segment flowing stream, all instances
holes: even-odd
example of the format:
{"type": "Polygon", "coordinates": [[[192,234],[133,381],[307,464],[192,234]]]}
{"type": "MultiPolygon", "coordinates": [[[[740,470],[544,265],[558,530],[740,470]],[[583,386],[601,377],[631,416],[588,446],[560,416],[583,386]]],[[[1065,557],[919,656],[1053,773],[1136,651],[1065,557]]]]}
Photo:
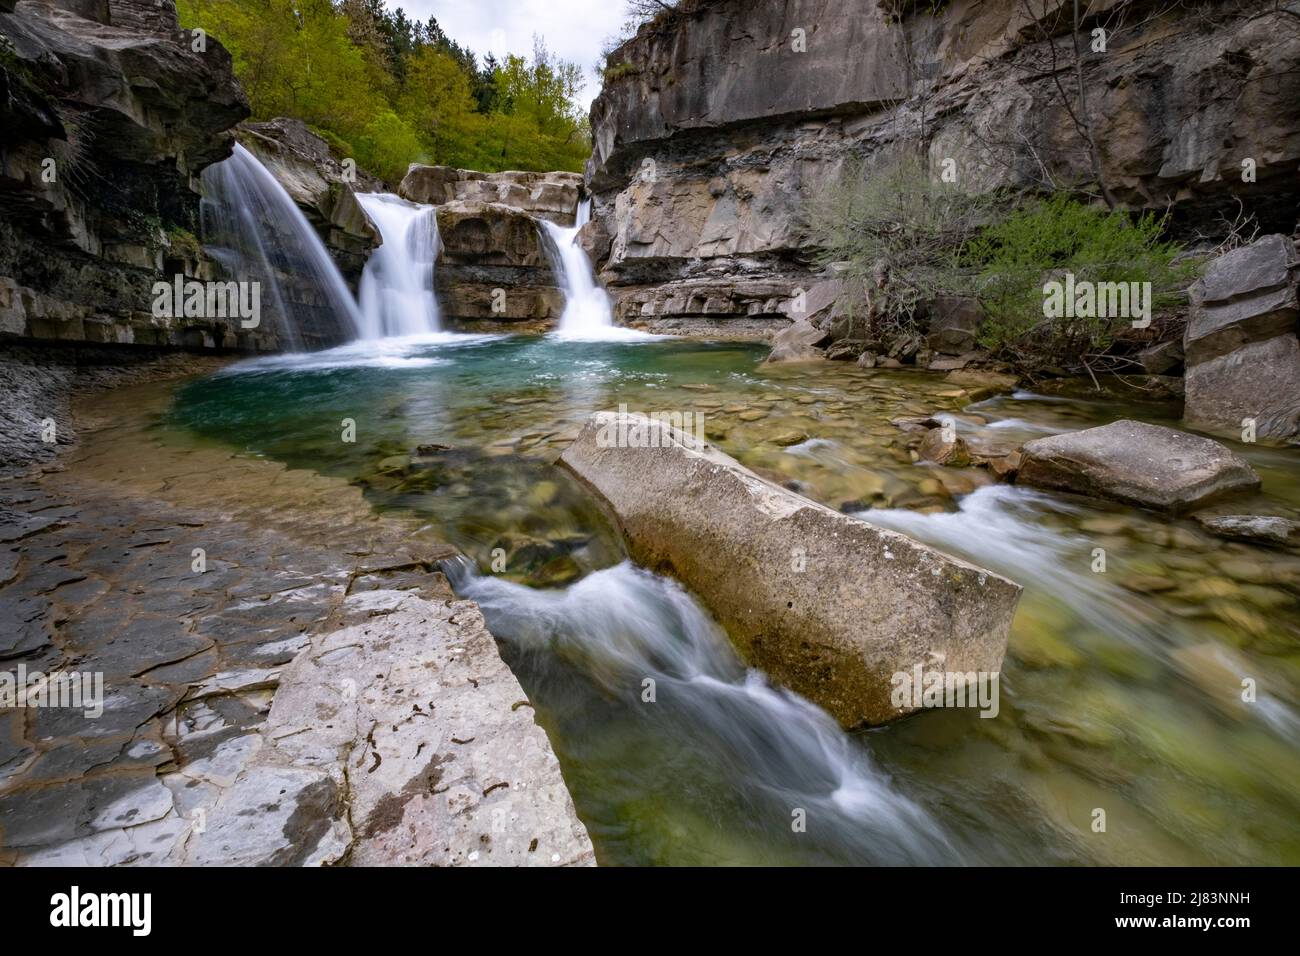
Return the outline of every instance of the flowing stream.
{"type": "MultiPolygon", "coordinates": [[[[232,274],[266,282],[290,331],[320,316],[298,312],[304,299],[350,323],[358,339],[336,350],[251,359],[181,390],[168,429],[348,479],[364,488],[375,508],[408,516],[467,555],[445,568],[458,593],[477,601],[549,732],[579,810],[605,863],[1297,863],[1300,859],[1300,761],[1294,749],[1300,693],[1300,557],[1215,538],[1193,525],[1127,508],[994,484],[987,472],[918,464],[893,418],[950,414],[968,440],[1011,443],[1130,416],[1166,423],[1177,413],[1167,405],[1023,392],[975,403],[935,375],[861,370],[837,363],[817,371],[760,366],[761,346],[665,340],[614,326],[609,300],[575,238],[590,211],[584,202],[573,228],[538,222],[567,300],[556,334],[544,337],[441,335],[433,279],[439,241],[434,210],[383,193],[357,196],[384,239],[363,272],[358,310],[318,238],[281,187],[253,156],[237,146],[234,157],[205,171],[205,235],[232,274]],[[999,715],[987,720],[969,711],[934,711],[873,731],[847,735],[819,708],[745,667],[710,616],[676,583],[632,565],[601,510],[554,461],[592,411],[623,405],[638,410],[701,412],[709,439],[752,469],[811,498],[994,569],[1026,586],[1002,676],[999,715]],[[1259,701],[1246,708],[1235,691],[1243,674],[1259,682],[1259,701]],[[354,419],[359,440],[339,442],[338,422],[354,419]],[[1105,834],[1091,828],[1097,806],[1109,814],[1105,834]],[[1098,547],[1112,557],[1105,574],[1092,563],[1098,547]],[[316,296],[289,288],[290,275],[316,296]]],[[[1262,505],[1300,508],[1294,452],[1245,448],[1273,496],[1262,505]]]]}
{"type": "Polygon", "coordinates": [[[255,281],[261,283],[263,305],[272,304],[278,316],[280,337],[294,349],[302,347],[301,329],[310,328],[328,329],[341,322],[344,336],[352,339],[362,332],[362,316],[338,269],[314,229],[278,181],[252,153],[237,143],[230,158],[206,168],[202,173],[203,199],[201,208],[203,240],[209,252],[235,281],[255,281]]]}
{"type": "MultiPolygon", "coordinates": [[[[817,371],[761,366],[762,347],[674,340],[587,343],[548,336],[463,336],[436,343],[405,340],[245,362],[182,389],[167,425],[172,431],[353,480],[379,510],[402,515],[461,549],[468,561],[447,569],[459,592],[478,601],[548,731],[602,863],[1295,863],[1300,861],[1300,762],[1293,745],[1300,688],[1300,555],[1214,538],[1194,524],[1121,506],[997,485],[984,470],[934,467],[913,461],[893,418],[950,413],[968,439],[1013,441],[1128,417],[1170,424],[1178,409],[1159,403],[1020,393],[975,403],[936,374],[866,370],[835,362],[817,371]],[[1002,675],[1000,713],[988,720],[969,710],[934,711],[867,733],[844,734],[817,708],[744,668],[706,613],[675,584],[629,564],[614,528],[555,460],[592,410],[630,409],[702,411],[710,440],[750,468],[823,503],[917,537],[1006,574],[1026,586],[1002,675]],[[1241,673],[1259,682],[1257,706],[1238,699],[1241,673]],[[339,442],[338,421],[356,419],[358,442],[339,442]],[[1096,807],[1107,809],[1108,832],[1091,830],[1096,807]],[[1091,567],[1098,546],[1110,556],[1105,574],[1091,567]],[[504,573],[490,573],[497,552],[507,555],[504,573]]],[[[1246,505],[1300,506],[1294,452],[1243,446],[1272,496],[1246,505]]]]}

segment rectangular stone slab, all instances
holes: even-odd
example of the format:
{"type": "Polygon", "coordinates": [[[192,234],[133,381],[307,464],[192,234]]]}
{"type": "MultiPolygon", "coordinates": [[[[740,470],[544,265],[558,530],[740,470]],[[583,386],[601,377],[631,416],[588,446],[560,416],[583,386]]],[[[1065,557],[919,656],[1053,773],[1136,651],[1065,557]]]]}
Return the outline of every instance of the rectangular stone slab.
{"type": "Polygon", "coordinates": [[[883,723],[912,712],[911,704],[896,708],[891,700],[892,677],[920,665],[927,671],[999,672],[1021,588],[1013,582],[892,532],[829,509],[762,479],[711,446],[698,444],[688,435],[638,414],[626,417],[651,447],[607,447],[619,414],[602,411],[591,418],[560,462],[610,506],[634,559],[646,567],[672,575],[699,597],[725,629],[742,656],[780,683],[824,707],[845,727],[883,723]]]}

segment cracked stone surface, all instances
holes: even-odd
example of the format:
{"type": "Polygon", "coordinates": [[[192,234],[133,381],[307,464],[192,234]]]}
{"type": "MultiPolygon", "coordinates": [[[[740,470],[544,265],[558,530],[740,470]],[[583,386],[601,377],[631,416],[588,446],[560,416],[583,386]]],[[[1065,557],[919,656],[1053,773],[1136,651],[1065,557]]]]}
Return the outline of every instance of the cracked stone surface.
{"type": "Polygon", "coordinates": [[[43,474],[0,480],[0,672],[73,671],[103,674],[103,714],[66,707],[0,708],[0,865],[576,864],[593,862],[590,840],[576,815],[548,740],[472,602],[457,602],[435,563],[455,552],[370,509],[358,490],[339,481],[210,448],[171,446],[149,430],[168,387],[152,384],[105,392],[76,418],[81,442],[43,474]]]}

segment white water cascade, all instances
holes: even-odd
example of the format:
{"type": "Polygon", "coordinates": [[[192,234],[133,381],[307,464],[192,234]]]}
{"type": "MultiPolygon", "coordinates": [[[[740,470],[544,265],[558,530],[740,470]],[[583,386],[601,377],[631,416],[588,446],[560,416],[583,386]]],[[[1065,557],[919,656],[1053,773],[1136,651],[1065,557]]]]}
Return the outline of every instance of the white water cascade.
{"type": "Polygon", "coordinates": [[[599,691],[595,699],[607,702],[598,719],[621,729],[614,737],[585,742],[579,732],[566,737],[569,754],[597,764],[608,761],[612,779],[628,757],[619,750],[620,733],[631,747],[664,746],[655,757],[667,768],[659,779],[660,798],[667,804],[698,801],[700,773],[723,777],[750,819],[789,819],[790,807],[807,808],[836,863],[871,861],[888,865],[953,863],[961,858],[939,821],[898,789],[872,759],[827,713],[801,697],[773,685],[740,662],[720,628],[684,589],[674,582],[626,562],[593,573],[564,590],[538,590],[478,573],[464,558],[442,565],[460,596],[477,600],[493,634],[511,648],[513,661],[547,698],[547,683],[574,680],[564,669],[576,665],[599,691]],[[651,677],[663,702],[649,707],[627,688],[639,688],[651,677]],[[654,724],[654,732],[636,731],[647,722],[654,724]]]}
{"type": "Polygon", "coordinates": [[[614,325],[609,295],[596,283],[592,264],[576,240],[579,230],[590,218],[591,200],[587,199],[579,204],[573,227],[565,228],[546,220],[539,220],[547,241],[546,246],[565,295],[565,307],[555,333],[566,338],[599,340],[604,339],[647,338],[647,334],[614,325]]]}
{"type": "Polygon", "coordinates": [[[328,323],[337,323],[344,338],[355,338],[361,327],[361,316],[352,295],[316,231],[277,180],[252,153],[237,143],[231,157],[203,171],[202,231],[207,250],[235,281],[260,282],[263,304],[272,306],[282,319],[281,339],[295,350],[302,345],[302,329],[313,328],[328,333],[328,323]]]}
{"type": "Polygon", "coordinates": [[[440,332],[439,310],[434,289],[434,268],[440,245],[435,206],[412,203],[393,194],[359,193],[356,197],[381,234],[382,244],[371,256],[364,269],[359,290],[362,319],[361,336],[366,339],[424,335],[440,332]]]}

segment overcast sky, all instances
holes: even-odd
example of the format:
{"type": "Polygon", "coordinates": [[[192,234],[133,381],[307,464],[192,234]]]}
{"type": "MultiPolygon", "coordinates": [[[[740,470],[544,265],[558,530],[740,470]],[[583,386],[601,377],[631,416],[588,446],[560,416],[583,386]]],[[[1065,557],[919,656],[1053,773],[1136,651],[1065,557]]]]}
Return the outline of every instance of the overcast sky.
{"type": "Polygon", "coordinates": [[[585,106],[598,94],[600,85],[594,69],[606,38],[618,33],[626,19],[625,0],[387,0],[390,8],[403,8],[411,19],[423,22],[433,15],[451,39],[468,47],[481,57],[490,51],[501,57],[505,53],[531,55],[534,33],[542,36],[551,51],[582,66],[587,82],[580,96],[585,106]]]}

